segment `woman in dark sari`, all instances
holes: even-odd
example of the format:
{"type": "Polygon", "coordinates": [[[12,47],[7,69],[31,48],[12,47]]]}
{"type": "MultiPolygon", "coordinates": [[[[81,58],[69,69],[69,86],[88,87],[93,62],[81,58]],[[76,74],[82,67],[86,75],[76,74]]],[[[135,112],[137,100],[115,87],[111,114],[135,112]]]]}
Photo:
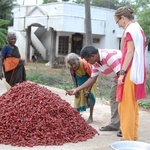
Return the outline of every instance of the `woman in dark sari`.
{"type": "Polygon", "coordinates": [[[8,44],[3,47],[2,50],[2,59],[4,70],[5,77],[7,82],[12,86],[14,86],[18,83],[23,83],[21,82],[26,81],[26,74],[24,66],[24,61],[22,60],[21,59],[20,53],[18,47],[15,45],[16,41],[16,37],[15,33],[8,33],[8,44]]]}

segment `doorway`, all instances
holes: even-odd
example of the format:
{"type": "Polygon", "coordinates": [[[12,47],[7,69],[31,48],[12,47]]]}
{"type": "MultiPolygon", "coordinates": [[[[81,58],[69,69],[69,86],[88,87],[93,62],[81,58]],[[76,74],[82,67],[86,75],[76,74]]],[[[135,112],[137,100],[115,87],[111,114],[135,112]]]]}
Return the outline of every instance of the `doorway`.
{"type": "Polygon", "coordinates": [[[83,40],[83,35],[79,33],[76,33],[72,35],[72,51],[71,49],[72,52],[77,54],[80,55],[80,52],[82,48],[83,40]]]}

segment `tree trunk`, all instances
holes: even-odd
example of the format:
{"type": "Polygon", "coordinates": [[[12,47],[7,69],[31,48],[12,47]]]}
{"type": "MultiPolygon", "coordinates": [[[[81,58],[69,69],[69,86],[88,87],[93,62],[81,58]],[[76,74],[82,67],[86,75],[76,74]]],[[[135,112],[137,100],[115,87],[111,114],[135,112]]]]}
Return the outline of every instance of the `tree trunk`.
{"type": "Polygon", "coordinates": [[[85,28],[86,36],[85,41],[86,45],[91,45],[92,43],[92,39],[91,24],[91,19],[90,4],[90,0],[84,0],[85,6],[85,28]]]}
{"type": "Polygon", "coordinates": [[[27,36],[26,41],[26,51],[27,49],[26,54],[26,61],[29,62],[30,62],[30,52],[31,38],[31,26],[28,26],[27,30],[26,31],[27,36]]]}

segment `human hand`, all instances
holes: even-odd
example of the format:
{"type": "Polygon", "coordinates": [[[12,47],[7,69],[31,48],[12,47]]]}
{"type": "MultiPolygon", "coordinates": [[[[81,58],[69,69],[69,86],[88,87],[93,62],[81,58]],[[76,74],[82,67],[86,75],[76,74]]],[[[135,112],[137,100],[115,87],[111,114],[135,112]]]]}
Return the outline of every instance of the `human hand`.
{"type": "Polygon", "coordinates": [[[66,90],[66,95],[72,95],[72,91],[70,90],[66,90]]]}
{"type": "Polygon", "coordinates": [[[84,93],[84,97],[88,97],[89,93],[88,91],[84,93]]]}
{"type": "Polygon", "coordinates": [[[78,91],[75,95],[76,98],[79,98],[80,92],[78,91]]]}
{"type": "Polygon", "coordinates": [[[78,91],[76,89],[72,89],[70,90],[66,90],[66,95],[73,95],[77,94],[78,91]]]}
{"type": "Polygon", "coordinates": [[[120,85],[124,83],[123,80],[124,79],[124,75],[120,75],[118,79],[118,85],[120,85]]]}

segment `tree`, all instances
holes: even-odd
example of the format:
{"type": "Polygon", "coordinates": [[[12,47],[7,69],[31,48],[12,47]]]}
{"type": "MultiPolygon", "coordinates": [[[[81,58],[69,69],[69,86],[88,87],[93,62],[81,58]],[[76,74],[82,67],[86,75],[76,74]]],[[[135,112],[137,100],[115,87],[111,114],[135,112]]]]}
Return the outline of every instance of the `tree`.
{"type": "MultiPolygon", "coordinates": [[[[58,2],[58,0],[43,0],[43,4],[55,2],[58,2]]],[[[61,0],[64,1],[70,1],[68,0],[61,0]]]]}
{"type": "Polygon", "coordinates": [[[79,4],[83,4],[84,2],[84,0],[75,0],[74,2],[79,4]]]}
{"type": "Polygon", "coordinates": [[[55,2],[57,2],[57,0],[43,0],[43,4],[55,2]]]}
{"type": "Polygon", "coordinates": [[[130,5],[130,1],[128,0],[121,0],[123,1],[115,0],[92,0],[92,5],[94,6],[107,8],[112,9],[116,9],[122,6],[126,6],[130,5]]]}
{"type": "Polygon", "coordinates": [[[131,6],[132,1],[130,0],[122,0],[118,2],[116,6],[116,8],[122,7],[125,6],[131,6]]]}
{"type": "Polygon", "coordinates": [[[84,0],[85,6],[85,28],[86,34],[86,38],[85,42],[86,40],[86,45],[88,45],[92,44],[92,38],[91,23],[91,19],[90,4],[90,0],[84,0]]]}
{"type": "Polygon", "coordinates": [[[101,7],[112,9],[116,9],[119,2],[117,1],[119,0],[92,0],[92,5],[96,6],[101,7]]]}
{"type": "Polygon", "coordinates": [[[150,0],[141,0],[143,1],[137,0],[135,0],[132,2],[132,6],[134,10],[136,16],[136,20],[137,20],[144,30],[147,38],[150,38],[150,0]]]}
{"type": "Polygon", "coordinates": [[[12,25],[13,23],[13,17],[12,8],[13,10],[14,6],[18,5],[16,3],[16,0],[0,0],[0,18],[4,20],[9,20],[10,22],[9,23],[7,26],[5,23],[4,28],[6,29],[8,25],[9,25],[12,25]]]}
{"type": "Polygon", "coordinates": [[[0,19],[0,50],[6,43],[6,38],[7,30],[3,28],[3,26],[8,24],[10,22],[7,20],[0,19]]]}
{"type": "Polygon", "coordinates": [[[139,23],[142,27],[144,30],[147,38],[148,36],[150,39],[150,7],[146,7],[148,8],[143,9],[143,11],[139,12],[138,15],[137,19],[139,23]]]}

